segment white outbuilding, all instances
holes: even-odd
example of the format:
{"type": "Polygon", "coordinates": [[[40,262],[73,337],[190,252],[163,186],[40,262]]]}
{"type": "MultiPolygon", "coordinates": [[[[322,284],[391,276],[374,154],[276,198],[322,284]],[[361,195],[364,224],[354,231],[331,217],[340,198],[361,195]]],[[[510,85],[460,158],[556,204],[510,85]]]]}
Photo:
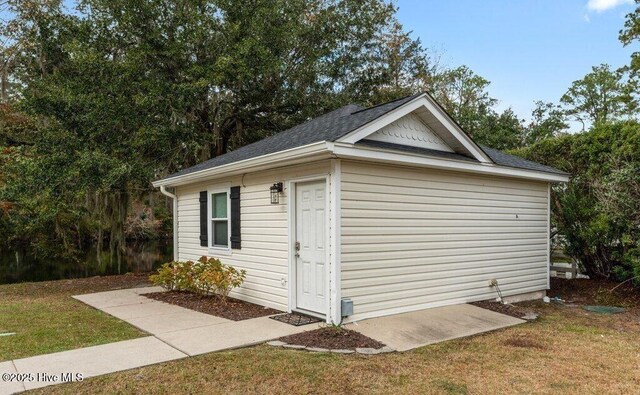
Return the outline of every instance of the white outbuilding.
{"type": "Polygon", "coordinates": [[[174,198],[174,247],[176,260],[195,260],[202,256],[216,256],[224,263],[246,271],[246,281],[230,296],[284,311],[298,311],[338,323],[434,307],[497,298],[495,281],[505,299],[542,298],[549,287],[549,246],[550,184],[569,181],[567,173],[476,144],[429,94],[421,93],[369,108],[348,105],[297,126],[154,182],[166,194],[174,198]],[[350,315],[343,314],[341,301],[354,309],[350,315]]]}

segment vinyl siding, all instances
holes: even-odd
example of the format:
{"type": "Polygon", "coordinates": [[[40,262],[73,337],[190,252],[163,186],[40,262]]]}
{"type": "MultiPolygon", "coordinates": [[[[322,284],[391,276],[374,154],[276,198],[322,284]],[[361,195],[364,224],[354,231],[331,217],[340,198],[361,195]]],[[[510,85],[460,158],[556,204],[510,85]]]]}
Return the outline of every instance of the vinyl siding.
{"type": "Polygon", "coordinates": [[[247,271],[247,276],[243,285],[233,292],[231,296],[254,303],[287,311],[288,279],[288,236],[287,189],[280,197],[280,204],[271,206],[269,188],[274,182],[284,182],[290,179],[317,175],[324,176],[330,171],[330,164],[327,160],[310,164],[287,167],[275,170],[248,174],[178,187],[177,191],[178,207],[178,250],[179,260],[195,260],[202,256],[216,256],[224,263],[247,271]],[[217,255],[205,247],[200,246],[199,233],[199,192],[219,186],[227,187],[240,185],[241,237],[241,250],[231,250],[231,255],[217,255]]]}
{"type": "Polygon", "coordinates": [[[488,285],[491,278],[497,278],[503,297],[546,289],[548,274],[548,183],[527,181],[489,176],[476,176],[463,173],[372,164],[363,162],[343,161],[341,178],[342,236],[342,297],[353,299],[355,314],[348,319],[353,320],[437,306],[496,298],[496,292],[488,285]]]}

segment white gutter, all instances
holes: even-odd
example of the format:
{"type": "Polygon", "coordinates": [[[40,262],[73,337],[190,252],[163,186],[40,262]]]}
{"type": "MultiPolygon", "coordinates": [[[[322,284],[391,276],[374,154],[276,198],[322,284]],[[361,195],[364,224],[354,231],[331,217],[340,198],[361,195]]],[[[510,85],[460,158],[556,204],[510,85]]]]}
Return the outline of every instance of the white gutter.
{"type": "Polygon", "coordinates": [[[177,196],[167,191],[165,185],[160,185],[160,192],[164,195],[172,199],[173,203],[173,211],[172,215],[173,219],[173,249],[174,261],[178,261],[178,226],[177,228],[178,222],[177,218],[178,212],[178,207],[177,196]]]}

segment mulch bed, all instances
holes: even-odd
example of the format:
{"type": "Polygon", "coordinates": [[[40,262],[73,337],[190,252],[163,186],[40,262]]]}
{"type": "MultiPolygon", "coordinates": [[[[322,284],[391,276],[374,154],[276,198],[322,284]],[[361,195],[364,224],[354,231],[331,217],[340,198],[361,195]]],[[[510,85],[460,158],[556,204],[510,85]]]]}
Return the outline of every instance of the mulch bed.
{"type": "Polygon", "coordinates": [[[282,313],[282,312],[274,309],[268,308],[251,303],[232,298],[228,298],[226,303],[222,303],[216,296],[202,296],[190,292],[176,291],[169,292],[161,292],[149,293],[142,295],[149,298],[204,313],[236,321],[238,321],[272,315],[282,313]]]}
{"type": "Polygon", "coordinates": [[[300,333],[283,337],[277,340],[290,344],[310,347],[332,349],[345,349],[354,350],[357,348],[369,348],[378,349],[384,347],[385,345],[358,332],[343,328],[329,327],[325,327],[314,330],[300,333]]]}
{"type": "MultiPolygon", "coordinates": [[[[628,282],[617,287],[620,283],[601,279],[573,279],[551,278],[551,289],[546,292],[550,298],[558,298],[562,300],[564,306],[596,305],[613,306],[620,306],[636,312],[640,311],[640,289],[634,287],[628,282]]],[[[521,318],[528,312],[535,310],[535,302],[526,302],[504,305],[500,303],[491,301],[472,302],[471,304],[476,306],[519,318],[521,318]]]]}
{"type": "Polygon", "coordinates": [[[482,301],[478,302],[473,302],[469,304],[507,315],[518,318],[521,318],[527,314],[527,313],[532,311],[531,309],[516,305],[512,304],[503,304],[498,302],[492,301],[482,301]]]}

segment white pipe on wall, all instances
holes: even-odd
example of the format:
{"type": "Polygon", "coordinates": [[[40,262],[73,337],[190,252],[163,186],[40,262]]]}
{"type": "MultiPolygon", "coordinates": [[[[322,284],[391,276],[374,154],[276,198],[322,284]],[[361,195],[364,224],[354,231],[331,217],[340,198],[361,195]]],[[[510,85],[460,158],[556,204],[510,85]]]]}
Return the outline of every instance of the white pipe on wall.
{"type": "Polygon", "coordinates": [[[167,191],[165,186],[161,184],[160,188],[160,192],[164,195],[172,199],[173,203],[173,211],[172,215],[173,219],[173,249],[174,261],[178,261],[178,226],[177,228],[178,223],[177,219],[178,211],[178,207],[177,196],[167,191]]]}

